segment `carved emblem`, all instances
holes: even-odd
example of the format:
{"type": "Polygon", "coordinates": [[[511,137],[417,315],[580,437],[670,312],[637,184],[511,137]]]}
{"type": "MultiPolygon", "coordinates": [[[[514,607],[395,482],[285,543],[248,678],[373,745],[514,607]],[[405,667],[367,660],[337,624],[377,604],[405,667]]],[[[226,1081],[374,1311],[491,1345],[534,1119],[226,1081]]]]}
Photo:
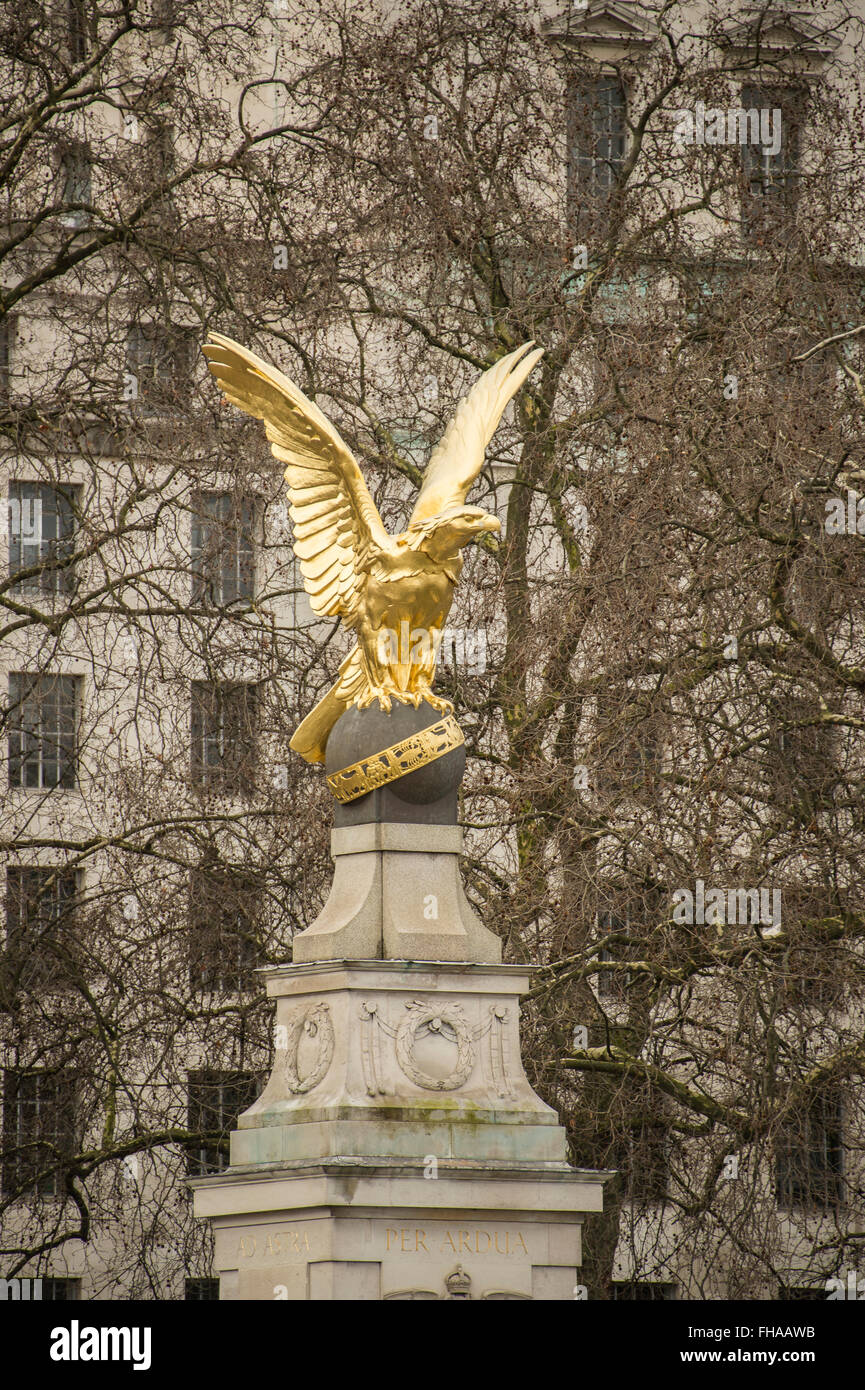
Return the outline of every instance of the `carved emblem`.
{"type": "Polygon", "coordinates": [[[306,1009],[295,1016],[288,1026],[284,1066],[284,1076],[288,1089],[295,1094],[303,1094],[313,1089],[327,1074],[333,1057],[334,1047],[334,1036],[329,1007],[326,1003],[320,1003],[306,1009]],[[299,1060],[302,1051],[307,1061],[312,1060],[312,1065],[302,1078],[299,1072],[299,1060]]]}
{"type": "Polygon", "coordinates": [[[402,1070],[408,1078],[424,1089],[444,1091],[456,1089],[466,1081],[474,1065],[475,1053],[472,1030],[464,1020],[459,1004],[441,1005],[435,1000],[432,1005],[416,1000],[406,1005],[408,1013],[397,1029],[395,1043],[396,1056],[402,1070]],[[426,1039],[438,1040],[456,1045],[456,1064],[450,1072],[443,1076],[436,1076],[419,1064],[415,1055],[416,1047],[426,1039]]]}
{"type": "Polygon", "coordinates": [[[463,744],[464,737],[455,719],[450,716],[373,756],[329,775],[327,780],[334,797],[342,803],[347,803],[378,787],[397,779],[413,768],[428,764],[463,744]]]}

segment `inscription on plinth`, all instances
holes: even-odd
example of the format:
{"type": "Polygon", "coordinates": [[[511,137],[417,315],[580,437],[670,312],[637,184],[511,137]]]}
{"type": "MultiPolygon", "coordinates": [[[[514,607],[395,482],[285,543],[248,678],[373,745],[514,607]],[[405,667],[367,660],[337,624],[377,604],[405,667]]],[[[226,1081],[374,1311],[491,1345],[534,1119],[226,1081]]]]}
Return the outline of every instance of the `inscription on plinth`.
{"type": "Polygon", "coordinates": [[[265,1258],[284,1259],[296,1255],[300,1258],[309,1259],[316,1253],[307,1231],[293,1229],[275,1229],[270,1231],[253,1234],[247,1234],[240,1237],[237,1252],[238,1260],[267,1259],[265,1258]]]}
{"type": "Polygon", "coordinates": [[[481,1255],[494,1254],[502,1256],[521,1254],[528,1255],[529,1250],[522,1232],[518,1229],[488,1230],[478,1228],[460,1229],[448,1229],[443,1232],[432,1232],[420,1227],[387,1228],[385,1234],[385,1254],[464,1254],[481,1255]]]}

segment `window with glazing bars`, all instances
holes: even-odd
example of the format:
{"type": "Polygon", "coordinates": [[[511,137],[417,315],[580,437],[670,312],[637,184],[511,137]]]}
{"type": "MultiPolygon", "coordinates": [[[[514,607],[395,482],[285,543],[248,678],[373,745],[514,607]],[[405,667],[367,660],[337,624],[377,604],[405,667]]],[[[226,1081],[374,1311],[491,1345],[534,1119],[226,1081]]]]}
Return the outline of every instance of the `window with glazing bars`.
{"type": "Polygon", "coordinates": [[[259,1092],[258,1077],[253,1073],[242,1071],[201,1070],[188,1073],[188,1128],[198,1136],[187,1147],[188,1171],[195,1176],[222,1170],[229,1165],[229,1133],[236,1125],[238,1116],[252,1105],[259,1092]]]}
{"type": "Polygon", "coordinates": [[[227,792],[247,793],[253,784],[256,744],[257,687],[251,684],[227,682],[192,682],[191,737],[191,759],[193,780],[200,786],[227,792]]]}
{"type": "Polygon", "coordinates": [[[624,86],[616,76],[578,78],[571,85],[568,96],[568,193],[572,222],[577,236],[588,233],[606,206],[616,185],[625,159],[627,143],[627,104],[624,86]]]}
{"type": "Polygon", "coordinates": [[[62,675],[35,675],[28,673],[11,673],[9,677],[9,783],[11,787],[38,789],[74,787],[76,783],[77,761],[76,717],[78,677],[62,675]]]}
{"type": "Polygon", "coordinates": [[[75,1151],[75,1119],[76,1079],[70,1071],[28,1070],[7,1069],[4,1075],[3,1111],[3,1189],[6,1194],[33,1192],[43,1196],[58,1196],[62,1190],[62,1172],[64,1163],[75,1151]]]}
{"type": "Polygon", "coordinates": [[[239,992],[255,985],[254,969],[262,963],[262,954],[257,935],[257,919],[260,906],[259,884],[252,876],[222,867],[214,866],[195,870],[190,877],[189,920],[189,955],[190,977],[193,988],[218,992],[239,992]]]}
{"type": "Polygon", "coordinates": [[[9,515],[9,572],[17,591],[39,591],[45,593],[68,592],[72,586],[73,570],[67,562],[73,550],[77,508],[77,489],[30,482],[12,481],[9,485],[8,509],[9,515]]]}
{"type": "Polygon", "coordinates": [[[841,1094],[834,1087],[811,1098],[800,1114],[789,1120],[776,1140],[775,1151],[775,1178],[776,1200],[780,1207],[826,1210],[839,1207],[843,1199],[843,1111],[841,1094]]]}
{"type": "Polygon", "coordinates": [[[194,495],[191,534],[191,564],[193,576],[192,602],[223,607],[239,600],[249,601],[253,596],[254,564],[254,501],[228,492],[201,492],[194,495]]]}
{"type": "Polygon", "coordinates": [[[75,955],[75,907],[78,887],[76,871],[64,868],[9,866],[6,872],[6,908],[5,973],[8,979],[25,988],[60,986],[69,977],[75,955]]]}

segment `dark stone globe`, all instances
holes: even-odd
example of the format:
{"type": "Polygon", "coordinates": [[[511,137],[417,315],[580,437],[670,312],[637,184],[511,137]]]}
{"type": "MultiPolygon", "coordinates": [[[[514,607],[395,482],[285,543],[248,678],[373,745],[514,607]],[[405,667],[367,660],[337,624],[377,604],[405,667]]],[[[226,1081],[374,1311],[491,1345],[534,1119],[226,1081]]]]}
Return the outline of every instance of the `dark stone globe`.
{"type": "MultiPolygon", "coordinates": [[[[465,748],[461,745],[429,763],[344,805],[337,803],[334,815],[334,826],[380,821],[435,824],[455,824],[457,819],[457,794],[465,769],[465,748]]],[[[445,717],[424,700],[419,708],[394,702],[391,712],[384,711],[376,701],[363,711],[353,706],[338,720],[329,737],[326,752],[326,773],[330,775],[378,753],[441,721],[445,717]]]]}

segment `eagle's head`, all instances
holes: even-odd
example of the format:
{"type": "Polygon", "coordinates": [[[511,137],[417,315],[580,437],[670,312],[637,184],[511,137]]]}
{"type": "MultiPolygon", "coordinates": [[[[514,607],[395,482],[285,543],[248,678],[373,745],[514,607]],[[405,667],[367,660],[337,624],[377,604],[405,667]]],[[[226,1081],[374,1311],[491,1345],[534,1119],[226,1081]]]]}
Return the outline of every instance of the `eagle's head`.
{"type": "Polygon", "coordinates": [[[498,532],[502,528],[499,519],[478,507],[471,506],[451,507],[426,521],[411,523],[406,534],[408,543],[412,549],[422,550],[436,560],[444,560],[457,554],[459,550],[483,532],[498,532]]]}

